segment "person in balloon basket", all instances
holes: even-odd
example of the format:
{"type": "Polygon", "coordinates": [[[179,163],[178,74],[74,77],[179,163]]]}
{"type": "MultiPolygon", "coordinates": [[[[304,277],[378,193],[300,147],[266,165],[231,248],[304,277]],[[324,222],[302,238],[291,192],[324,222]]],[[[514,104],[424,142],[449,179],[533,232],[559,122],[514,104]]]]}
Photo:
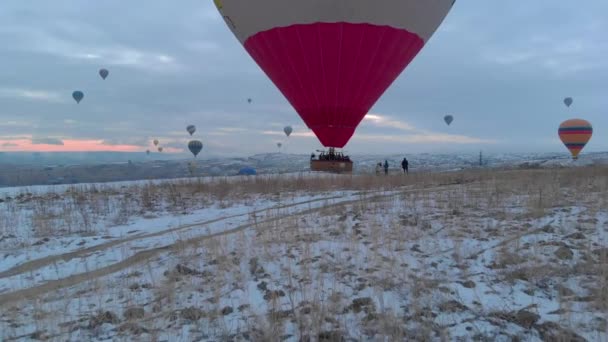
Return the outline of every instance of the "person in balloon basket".
{"type": "Polygon", "coordinates": [[[387,160],[385,160],[384,165],[385,176],[386,175],[388,175],[388,171],[389,165],[387,160]]]}
{"type": "Polygon", "coordinates": [[[404,173],[409,174],[409,163],[407,159],[407,158],[404,157],[403,161],[402,161],[401,165],[404,171],[404,173]]]}

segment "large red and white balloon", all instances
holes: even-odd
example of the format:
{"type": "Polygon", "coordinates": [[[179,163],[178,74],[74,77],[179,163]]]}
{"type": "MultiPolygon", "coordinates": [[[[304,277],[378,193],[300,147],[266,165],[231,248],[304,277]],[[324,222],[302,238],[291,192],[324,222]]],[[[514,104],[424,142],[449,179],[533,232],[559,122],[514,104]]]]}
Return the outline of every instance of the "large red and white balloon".
{"type": "Polygon", "coordinates": [[[455,0],[214,0],[217,8],[232,31],[248,52],[293,106],[306,124],[316,135],[324,146],[342,148],[349,141],[358,125],[378,99],[421,50],[439,26],[454,4],[455,0]]]}

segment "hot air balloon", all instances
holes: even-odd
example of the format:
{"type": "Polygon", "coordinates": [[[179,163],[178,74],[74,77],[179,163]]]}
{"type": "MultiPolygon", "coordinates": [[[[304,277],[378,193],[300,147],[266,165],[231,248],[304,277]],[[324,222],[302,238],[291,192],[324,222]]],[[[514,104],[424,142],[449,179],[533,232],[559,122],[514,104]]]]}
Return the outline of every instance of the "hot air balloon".
{"type": "Polygon", "coordinates": [[[277,142],[277,147],[280,149],[282,147],[282,143],[281,142],[277,142]]]}
{"type": "Polygon", "coordinates": [[[188,143],[188,147],[191,152],[195,157],[199,154],[203,147],[203,143],[197,140],[193,140],[188,143]]]}
{"type": "Polygon", "coordinates": [[[158,146],[159,142],[156,138],[154,141],[153,139],[153,144],[156,146],[158,146]]]}
{"type": "Polygon", "coordinates": [[[99,70],[99,74],[102,78],[103,79],[105,80],[109,74],[109,71],[106,69],[103,68],[99,70]]]}
{"type": "Polygon", "coordinates": [[[149,155],[150,154],[150,150],[146,150],[146,154],[149,155]]]}
{"type": "Polygon", "coordinates": [[[188,133],[192,136],[196,130],[196,127],[193,125],[188,125],[186,129],[188,133]]]}
{"type": "Polygon", "coordinates": [[[569,107],[571,106],[573,102],[573,98],[569,97],[566,97],[563,101],[566,106],[569,107]]]}
{"type": "Polygon", "coordinates": [[[163,151],[163,147],[158,147],[158,152],[162,152],[163,151]]]}
{"type": "Polygon", "coordinates": [[[81,91],[77,91],[79,90],[72,92],[72,96],[77,103],[81,103],[80,102],[84,97],[84,93],[81,91]]]}
{"type": "Polygon", "coordinates": [[[248,98],[247,101],[249,104],[253,101],[252,100],[251,98],[248,98]]]}
{"type": "Polygon", "coordinates": [[[215,0],[216,7],[233,33],[252,57],[288,100],[306,124],[326,147],[342,148],[349,141],[358,125],[378,99],[426,44],[451,9],[455,0],[262,0],[255,1],[234,0],[215,0]]]}
{"type": "Polygon", "coordinates": [[[449,125],[452,123],[453,119],[454,119],[452,115],[447,115],[444,118],[444,120],[448,126],[449,125]]]}
{"type": "Polygon", "coordinates": [[[289,137],[293,130],[291,126],[287,126],[283,128],[285,129],[283,130],[287,137],[289,137]]]}
{"type": "Polygon", "coordinates": [[[565,121],[559,126],[558,133],[561,140],[571,153],[574,160],[577,159],[579,154],[591,138],[593,131],[591,124],[587,121],[582,119],[571,119],[566,121],[565,121]]]}

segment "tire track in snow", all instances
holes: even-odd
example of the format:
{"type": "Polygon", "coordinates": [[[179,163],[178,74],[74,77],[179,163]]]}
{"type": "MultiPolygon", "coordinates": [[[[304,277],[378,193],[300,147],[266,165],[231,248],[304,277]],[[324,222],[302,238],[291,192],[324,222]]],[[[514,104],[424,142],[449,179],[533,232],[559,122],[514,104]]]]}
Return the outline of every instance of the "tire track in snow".
{"type": "Polygon", "coordinates": [[[17,275],[35,270],[52,264],[59,261],[65,262],[116,246],[122,244],[137,240],[155,237],[167,234],[171,234],[194,227],[201,227],[222,221],[244,216],[261,213],[270,210],[277,210],[329,200],[341,198],[343,196],[331,196],[321,198],[261,209],[250,212],[225,216],[206,221],[188,224],[148,234],[139,234],[130,236],[126,238],[114,240],[104,243],[62,254],[49,256],[25,262],[19,265],[4,271],[0,272],[0,279],[17,275]]]}
{"type": "MultiPolygon", "coordinates": [[[[198,244],[202,241],[213,238],[232,234],[261,224],[265,224],[294,217],[308,214],[332,208],[355,203],[361,200],[358,199],[353,200],[341,201],[329,205],[316,208],[308,209],[287,215],[264,220],[253,223],[244,224],[234,228],[219,232],[190,239],[186,241],[181,240],[171,244],[164,246],[141,251],[119,262],[88,272],[71,275],[61,279],[53,280],[47,282],[43,284],[3,294],[0,295],[0,305],[4,305],[15,301],[36,297],[40,295],[91,280],[114,273],[142,262],[154,256],[166,251],[170,251],[177,247],[178,248],[190,247],[198,244]]],[[[385,195],[377,195],[366,200],[371,201],[396,195],[397,194],[389,194],[385,195]]],[[[334,196],[339,198],[342,196],[334,196]]],[[[191,226],[198,226],[194,224],[191,226]]]]}
{"type": "MultiPolygon", "coordinates": [[[[180,240],[165,246],[144,250],[113,264],[96,269],[92,271],[71,275],[60,279],[52,280],[42,284],[5,293],[0,295],[0,305],[4,305],[22,300],[35,298],[41,295],[92,280],[115,273],[143,262],[163,252],[171,251],[177,248],[188,248],[203,241],[217,237],[229,235],[261,224],[265,224],[329,209],[356,203],[362,199],[353,199],[338,202],[315,208],[307,209],[282,216],[242,225],[222,231],[189,239],[186,241],[180,240]]],[[[366,198],[365,201],[375,201],[401,195],[405,193],[420,191],[431,191],[444,189],[455,185],[448,184],[435,187],[391,191],[387,193],[366,198]]],[[[344,196],[333,196],[299,203],[267,208],[255,212],[260,212],[285,208],[332,199],[338,199],[344,196]]],[[[369,192],[358,192],[351,196],[367,195],[379,192],[386,192],[386,189],[369,192]]],[[[206,224],[204,223],[186,225],[190,228],[206,224]]],[[[141,239],[144,236],[132,236],[128,240],[141,239]]],[[[152,233],[155,235],[161,235],[170,231],[152,233]]],[[[186,229],[184,226],[175,228],[173,230],[186,229]]],[[[216,222],[227,219],[225,218],[218,218],[216,222]]],[[[235,216],[241,216],[252,214],[248,213],[235,216]]]]}

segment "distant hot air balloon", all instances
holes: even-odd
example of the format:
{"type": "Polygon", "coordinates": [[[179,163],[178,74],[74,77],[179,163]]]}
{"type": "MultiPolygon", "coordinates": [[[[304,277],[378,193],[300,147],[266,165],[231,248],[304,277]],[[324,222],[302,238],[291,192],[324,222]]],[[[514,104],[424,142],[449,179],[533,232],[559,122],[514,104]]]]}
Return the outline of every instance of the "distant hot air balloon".
{"type": "Polygon", "coordinates": [[[449,125],[452,123],[453,119],[454,119],[452,115],[447,115],[444,118],[444,120],[448,126],[449,125]]]}
{"type": "Polygon", "coordinates": [[[77,91],[79,90],[72,92],[72,96],[77,103],[81,103],[80,102],[84,97],[84,93],[81,91],[77,91]]]}
{"type": "Polygon", "coordinates": [[[249,98],[247,100],[249,104],[253,101],[251,100],[253,99],[249,98]]]}
{"type": "Polygon", "coordinates": [[[282,143],[281,142],[277,142],[277,147],[280,149],[282,147],[282,143]]]}
{"type": "Polygon", "coordinates": [[[146,154],[149,155],[150,154],[150,150],[146,150],[146,154]]]}
{"type": "Polygon", "coordinates": [[[215,0],[216,7],[233,33],[252,57],[288,100],[306,124],[326,147],[344,147],[353,135],[356,128],[372,106],[415,57],[428,41],[451,9],[455,0],[266,0],[255,1],[235,0],[215,0]]]}
{"type": "Polygon", "coordinates": [[[102,78],[103,79],[105,80],[109,74],[109,71],[106,69],[103,68],[99,70],[99,74],[102,78]]]}
{"type": "Polygon", "coordinates": [[[192,136],[196,130],[196,127],[193,125],[188,125],[186,129],[188,133],[192,136]]]}
{"type": "Polygon", "coordinates": [[[158,147],[158,152],[163,152],[163,147],[158,147]]]}
{"type": "Polygon", "coordinates": [[[289,137],[292,132],[293,132],[293,130],[291,126],[287,126],[283,128],[285,129],[283,130],[287,137],[289,137]]]}
{"type": "Polygon", "coordinates": [[[156,146],[158,146],[159,142],[156,138],[154,141],[153,139],[153,144],[156,146]]]}
{"type": "Polygon", "coordinates": [[[201,141],[195,140],[193,140],[188,143],[188,147],[191,152],[195,157],[199,154],[203,147],[203,145],[201,141]]]}
{"type": "Polygon", "coordinates": [[[565,121],[559,126],[558,133],[561,140],[571,153],[574,160],[577,159],[579,154],[591,138],[593,131],[591,124],[587,121],[582,119],[571,119],[566,121],[565,121]]]}
{"type": "Polygon", "coordinates": [[[571,106],[573,102],[573,98],[569,97],[566,97],[563,101],[566,106],[569,107],[571,106]]]}

